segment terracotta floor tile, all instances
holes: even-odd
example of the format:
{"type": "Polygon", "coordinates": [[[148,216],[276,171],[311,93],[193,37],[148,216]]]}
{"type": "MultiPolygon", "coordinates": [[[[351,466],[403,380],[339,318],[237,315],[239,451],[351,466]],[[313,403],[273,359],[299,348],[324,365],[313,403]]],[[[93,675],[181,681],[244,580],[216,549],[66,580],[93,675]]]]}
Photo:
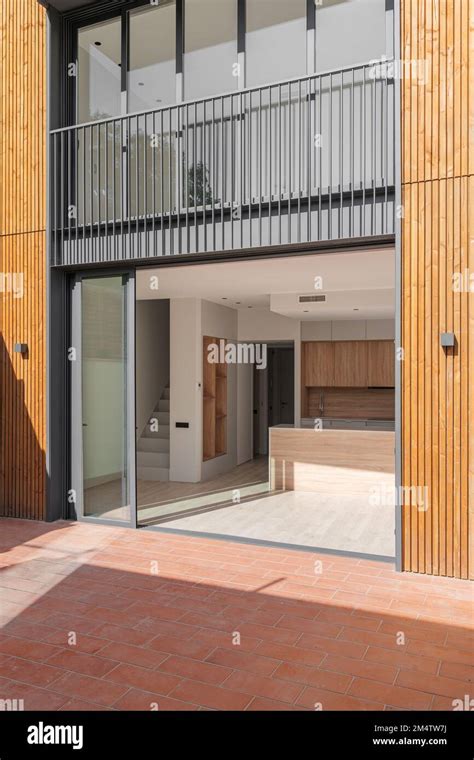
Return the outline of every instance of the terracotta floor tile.
{"type": "Polygon", "coordinates": [[[255,697],[245,711],[296,711],[307,711],[307,708],[273,700],[262,697],[255,697]]]}
{"type": "Polygon", "coordinates": [[[340,639],[331,639],[319,636],[315,636],[311,634],[303,634],[298,641],[296,646],[310,649],[314,649],[324,653],[328,653],[340,655],[357,659],[361,659],[365,654],[367,647],[365,644],[356,643],[340,639]]]}
{"type": "Polygon", "coordinates": [[[210,644],[204,641],[200,641],[197,637],[190,639],[182,639],[170,636],[160,635],[147,645],[152,649],[154,649],[171,654],[175,654],[196,659],[204,660],[210,654],[214,647],[210,644]]]}
{"type": "Polygon", "coordinates": [[[115,661],[114,665],[118,662],[131,664],[149,668],[154,668],[160,665],[168,656],[166,653],[151,649],[117,642],[108,642],[100,653],[101,657],[108,658],[115,661]]]}
{"type": "Polygon", "coordinates": [[[171,699],[162,695],[137,689],[130,689],[125,695],[121,697],[114,703],[113,708],[117,710],[142,711],[154,710],[163,711],[195,711],[199,709],[198,705],[184,702],[180,700],[171,699]]]}
{"type": "Polygon", "coordinates": [[[241,691],[249,694],[268,698],[292,704],[303,689],[303,684],[277,678],[277,672],[274,673],[272,677],[258,676],[245,671],[234,671],[227,679],[224,684],[225,688],[237,691],[241,691]]]}
{"type": "Polygon", "coordinates": [[[92,655],[74,651],[74,647],[69,649],[64,649],[54,655],[48,659],[48,664],[66,670],[100,678],[105,675],[115,667],[117,663],[111,659],[106,659],[101,656],[92,655]]]}
{"type": "Polygon", "coordinates": [[[293,630],[285,628],[266,626],[253,623],[244,623],[237,625],[236,629],[243,635],[247,635],[256,639],[272,641],[278,643],[294,645],[300,637],[301,631],[293,630]]]}
{"type": "Polygon", "coordinates": [[[48,644],[15,637],[6,637],[0,636],[0,653],[17,656],[26,659],[37,661],[45,661],[59,650],[58,647],[48,644]]]}
{"type": "Polygon", "coordinates": [[[279,644],[275,644],[271,642],[261,642],[256,650],[256,654],[284,661],[294,662],[316,666],[320,665],[324,658],[324,654],[320,652],[310,649],[306,649],[302,647],[292,647],[279,644]]]}
{"type": "Polygon", "coordinates": [[[306,685],[343,693],[346,692],[352,680],[352,675],[348,675],[339,673],[332,672],[322,668],[315,668],[303,665],[292,663],[282,663],[273,674],[274,678],[279,678],[306,685]]]}
{"type": "Polygon", "coordinates": [[[76,699],[70,699],[62,705],[59,709],[59,711],[109,711],[112,709],[102,705],[98,705],[84,700],[76,699]]]}
{"type": "Polygon", "coordinates": [[[120,664],[107,674],[106,680],[143,690],[147,690],[166,695],[175,687],[178,685],[181,679],[173,675],[129,664],[120,664]]]}
{"type": "MultiPolygon", "coordinates": [[[[73,649],[75,651],[90,654],[94,654],[98,652],[104,647],[107,642],[104,639],[83,634],[78,634],[73,649]]],[[[68,638],[69,636],[69,632],[59,629],[50,629],[49,633],[43,637],[42,641],[65,648],[69,646],[68,638]]]]}
{"type": "Polygon", "coordinates": [[[296,704],[312,710],[339,710],[356,711],[383,710],[383,704],[365,699],[361,699],[345,694],[340,694],[318,688],[307,687],[297,700],[296,704]]]}
{"type": "Polygon", "coordinates": [[[317,702],[326,710],[358,710],[453,709],[453,699],[468,694],[474,678],[473,583],[445,578],[397,573],[390,563],[194,537],[61,522],[53,524],[1,519],[0,554],[2,601],[0,620],[0,698],[27,698],[27,709],[79,710],[90,709],[179,710],[314,710],[317,702]],[[150,562],[158,561],[160,575],[150,575],[150,562]],[[314,561],[322,562],[323,575],[314,576],[314,561]],[[405,646],[399,646],[395,637],[402,630],[406,636],[405,646]],[[75,648],[68,646],[71,631],[78,635],[75,648]]]}
{"type": "Polygon", "coordinates": [[[395,684],[402,686],[440,696],[456,698],[463,698],[466,691],[466,684],[463,680],[412,672],[414,671],[400,671],[395,684]]]}
{"type": "Polygon", "coordinates": [[[335,655],[328,655],[324,660],[321,667],[325,669],[353,676],[357,676],[391,684],[393,683],[398,672],[398,668],[394,665],[386,664],[380,664],[376,662],[371,662],[367,660],[357,660],[335,655]]]}
{"type": "Polygon", "coordinates": [[[51,683],[63,673],[61,669],[42,662],[35,662],[15,657],[11,657],[5,662],[0,664],[0,675],[1,677],[21,682],[35,686],[46,686],[51,683]]]}
{"type": "Polygon", "coordinates": [[[75,673],[66,672],[49,687],[55,693],[63,694],[71,698],[80,698],[101,705],[109,706],[127,691],[127,687],[119,684],[75,673]]]}
{"type": "Polygon", "coordinates": [[[253,697],[244,693],[191,680],[183,680],[171,693],[169,696],[187,702],[220,710],[244,710],[251,701],[253,697]]]}
{"type": "Polygon", "coordinates": [[[250,652],[239,651],[237,647],[231,648],[217,648],[206,658],[206,662],[209,662],[238,670],[245,670],[257,675],[269,676],[274,672],[280,663],[279,660],[256,655],[250,652]]]}
{"type": "Polygon", "coordinates": [[[307,633],[322,636],[328,638],[335,638],[342,632],[342,626],[322,620],[319,617],[315,620],[307,620],[300,618],[296,618],[285,614],[276,624],[276,627],[290,630],[299,633],[307,633]]]}
{"type": "Polygon", "coordinates": [[[157,669],[161,672],[170,674],[215,685],[220,685],[231,675],[232,669],[214,664],[209,661],[203,662],[193,659],[172,655],[171,654],[157,669]]]}
{"type": "Polygon", "coordinates": [[[382,684],[374,681],[360,678],[355,678],[349,689],[349,694],[360,698],[374,701],[395,707],[407,708],[415,710],[426,710],[430,708],[432,698],[431,694],[395,685],[382,684]]]}
{"type": "Polygon", "coordinates": [[[376,663],[391,665],[404,670],[411,670],[420,672],[433,674],[437,673],[440,661],[422,656],[411,655],[406,652],[406,647],[397,652],[390,650],[373,647],[369,647],[365,655],[364,660],[370,661],[376,663]]]}
{"type": "Polygon", "coordinates": [[[236,639],[234,639],[233,632],[228,632],[201,628],[193,635],[192,639],[209,645],[211,648],[218,647],[233,649],[237,649],[240,651],[255,651],[259,643],[259,639],[241,636],[238,644],[235,643],[236,639]]]}
{"type": "Polygon", "coordinates": [[[113,641],[120,643],[125,643],[139,646],[144,645],[155,637],[157,633],[136,628],[128,628],[128,627],[105,623],[97,627],[94,631],[94,636],[98,637],[105,640],[104,642],[113,641]]]}
{"type": "Polygon", "coordinates": [[[457,679],[471,683],[474,683],[474,667],[463,664],[452,662],[441,662],[439,671],[439,675],[444,677],[457,679]]]}

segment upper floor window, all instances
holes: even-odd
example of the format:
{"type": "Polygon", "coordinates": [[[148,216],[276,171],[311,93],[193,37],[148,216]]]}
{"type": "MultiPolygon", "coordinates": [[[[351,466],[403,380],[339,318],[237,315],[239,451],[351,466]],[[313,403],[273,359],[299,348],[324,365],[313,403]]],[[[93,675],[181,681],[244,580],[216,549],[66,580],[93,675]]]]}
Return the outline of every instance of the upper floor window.
{"type": "Polygon", "coordinates": [[[133,112],[154,109],[175,103],[176,99],[176,4],[174,0],[169,1],[153,7],[140,8],[130,13],[129,28],[129,50],[127,98],[129,112],[133,112]]]}
{"type": "Polygon", "coordinates": [[[321,72],[367,62],[376,59],[387,53],[387,37],[386,33],[387,17],[385,0],[325,0],[322,4],[316,6],[316,70],[321,72]]]}
{"type": "Polygon", "coordinates": [[[248,87],[304,76],[306,71],[307,0],[246,0],[246,83],[248,87]]]}
{"type": "Polygon", "coordinates": [[[193,99],[231,91],[237,87],[237,0],[186,0],[185,9],[185,19],[184,90],[186,99],[193,99]]]}
{"type": "Polygon", "coordinates": [[[78,31],[77,50],[78,67],[76,108],[78,122],[85,122],[102,119],[120,114],[121,104],[121,27],[120,17],[111,20],[82,28],[78,31]]]}
{"type": "Polygon", "coordinates": [[[82,122],[158,108],[186,100],[193,100],[234,91],[243,86],[251,87],[279,82],[316,72],[329,71],[379,58],[391,51],[392,3],[386,0],[276,0],[160,0],[157,4],[144,0],[115,18],[77,29],[78,77],[76,84],[76,121],[82,122]]]}

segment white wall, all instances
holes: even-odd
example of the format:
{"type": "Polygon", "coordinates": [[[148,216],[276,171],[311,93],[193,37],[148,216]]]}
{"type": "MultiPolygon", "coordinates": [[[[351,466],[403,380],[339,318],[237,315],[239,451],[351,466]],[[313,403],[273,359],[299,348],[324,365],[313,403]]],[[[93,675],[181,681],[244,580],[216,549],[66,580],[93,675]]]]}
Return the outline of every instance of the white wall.
{"type": "Polygon", "coordinates": [[[163,391],[170,379],[170,337],[169,300],[150,300],[136,302],[136,421],[138,438],[141,435],[163,391]]]}
{"type": "Polygon", "coordinates": [[[254,366],[247,364],[239,364],[237,370],[237,466],[253,458],[253,378],[254,366]]]}
{"type": "Polygon", "coordinates": [[[301,324],[301,336],[303,341],[371,340],[395,339],[395,321],[391,319],[383,319],[381,320],[351,320],[329,321],[303,321],[301,324]]]}
{"type": "Polygon", "coordinates": [[[246,309],[238,311],[238,338],[240,342],[254,342],[289,341],[294,342],[295,362],[295,374],[294,378],[295,404],[294,408],[295,424],[298,425],[300,421],[301,405],[301,357],[301,324],[299,320],[294,319],[277,314],[266,309],[246,309]]]}
{"type": "Polygon", "coordinates": [[[202,446],[202,356],[201,305],[200,299],[178,299],[170,300],[170,471],[169,476],[171,481],[188,482],[198,482],[201,478],[202,446]],[[176,428],[176,421],[189,423],[189,428],[176,428]]]}

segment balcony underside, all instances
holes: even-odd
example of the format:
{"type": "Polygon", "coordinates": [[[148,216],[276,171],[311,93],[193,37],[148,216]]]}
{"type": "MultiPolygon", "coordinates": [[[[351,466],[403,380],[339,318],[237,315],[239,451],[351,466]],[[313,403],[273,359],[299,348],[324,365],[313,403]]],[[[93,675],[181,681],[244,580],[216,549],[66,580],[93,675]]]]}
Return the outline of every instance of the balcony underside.
{"type": "Polygon", "coordinates": [[[172,255],[201,254],[340,240],[394,235],[394,186],[381,185],[355,189],[346,188],[342,193],[336,191],[288,198],[287,194],[278,199],[263,198],[242,206],[226,204],[221,206],[192,207],[169,213],[112,220],[106,223],[77,225],[71,220],[71,224],[55,231],[53,238],[56,255],[53,266],[72,266],[149,259],[172,255]]]}

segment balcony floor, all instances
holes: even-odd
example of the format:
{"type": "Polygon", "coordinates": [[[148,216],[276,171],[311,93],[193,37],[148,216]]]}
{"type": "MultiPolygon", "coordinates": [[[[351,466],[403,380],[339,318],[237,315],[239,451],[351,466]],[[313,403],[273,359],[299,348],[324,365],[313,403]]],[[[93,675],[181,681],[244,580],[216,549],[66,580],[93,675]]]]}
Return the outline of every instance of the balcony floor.
{"type": "Polygon", "coordinates": [[[463,699],[474,673],[471,582],[396,573],[390,564],[370,561],[152,532],[64,522],[49,524],[5,519],[1,520],[2,570],[1,575],[0,698],[24,699],[26,709],[150,710],[150,703],[158,703],[160,710],[314,710],[317,702],[326,710],[453,709],[453,699],[463,699]],[[76,646],[67,645],[70,631],[77,632],[76,646]],[[405,633],[405,644],[397,644],[397,632],[405,633]],[[233,643],[233,631],[240,634],[240,644],[233,643]]]}

